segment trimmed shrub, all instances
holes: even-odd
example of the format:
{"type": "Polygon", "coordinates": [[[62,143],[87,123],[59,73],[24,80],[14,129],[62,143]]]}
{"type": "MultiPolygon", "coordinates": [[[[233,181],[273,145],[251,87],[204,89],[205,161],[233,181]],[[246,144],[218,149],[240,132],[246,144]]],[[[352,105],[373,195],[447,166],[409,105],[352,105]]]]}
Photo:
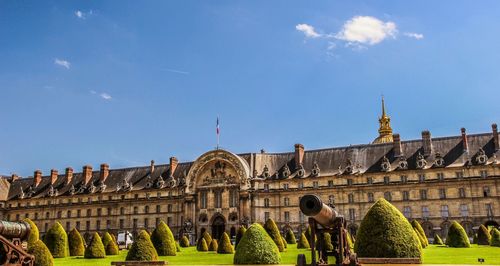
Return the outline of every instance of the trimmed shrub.
{"type": "Polygon", "coordinates": [[[183,247],[188,247],[190,246],[189,239],[188,240],[187,236],[184,235],[180,240],[180,246],[183,247]]]}
{"type": "Polygon", "coordinates": [[[326,250],[328,251],[332,251],[334,247],[333,246],[331,239],[331,235],[328,233],[324,233],[323,236],[324,245],[326,246],[326,250]]]}
{"type": "Polygon", "coordinates": [[[28,242],[28,246],[38,241],[39,239],[39,231],[36,225],[31,219],[27,218],[26,217],[23,221],[29,224],[30,226],[30,234],[27,241],[28,242]]]}
{"type": "Polygon", "coordinates": [[[448,234],[446,240],[446,244],[450,247],[462,247],[469,248],[470,246],[470,242],[468,237],[464,229],[458,222],[454,221],[453,221],[448,231],[448,234]]]}
{"type": "Polygon", "coordinates": [[[208,249],[208,251],[217,251],[218,247],[218,245],[217,240],[213,239],[212,240],[212,241],[209,246],[208,249]]]}
{"type": "Polygon", "coordinates": [[[47,247],[51,253],[54,258],[63,258],[69,255],[68,238],[66,233],[64,229],[60,223],[56,222],[47,232],[44,239],[47,247]]]}
{"type": "Polygon", "coordinates": [[[437,245],[443,245],[443,242],[441,238],[438,234],[435,234],[434,239],[434,244],[437,245]]]}
{"type": "Polygon", "coordinates": [[[493,246],[500,247],[500,232],[497,228],[493,228],[491,232],[491,234],[490,245],[493,246]]]}
{"type": "Polygon", "coordinates": [[[289,244],[296,244],[296,239],[294,234],[292,230],[291,229],[287,229],[289,230],[286,233],[286,242],[289,244]]]}
{"type": "Polygon", "coordinates": [[[425,241],[419,233],[414,227],[413,230],[414,230],[416,234],[418,239],[419,239],[419,242],[421,246],[421,248],[425,248],[426,247],[425,245],[425,241]]]}
{"type": "Polygon", "coordinates": [[[173,235],[170,229],[167,224],[161,221],[153,232],[151,236],[151,240],[159,256],[176,256],[176,243],[173,235]]]}
{"type": "Polygon", "coordinates": [[[211,243],[212,239],[211,235],[206,231],[205,231],[203,235],[203,237],[205,240],[207,244],[207,245],[211,243]]]}
{"type": "Polygon", "coordinates": [[[28,253],[35,256],[35,259],[34,266],[53,266],[54,262],[53,258],[49,250],[43,241],[39,240],[37,240],[29,245],[28,249],[28,253]]]}
{"type": "Polygon", "coordinates": [[[285,250],[287,248],[287,244],[286,239],[282,236],[281,235],[282,241],[282,242],[284,246],[285,250]]]}
{"type": "MultiPolygon", "coordinates": [[[[308,242],[309,246],[310,247],[312,243],[311,242],[311,236],[312,232],[310,226],[308,226],[305,232],[305,236],[308,242]]],[[[316,240],[315,235],[314,238],[312,241],[315,242],[316,240]]]]}
{"type": "Polygon", "coordinates": [[[361,223],[358,231],[354,245],[358,257],[393,258],[420,258],[422,255],[422,249],[417,235],[411,225],[401,212],[386,200],[382,198],[371,206],[361,223]]]}
{"type": "Polygon", "coordinates": [[[285,250],[281,235],[273,219],[268,219],[265,224],[264,227],[266,231],[273,240],[277,246],[280,252],[282,252],[285,250]]]}
{"type": "Polygon", "coordinates": [[[422,246],[423,248],[427,247],[429,243],[424,231],[420,224],[417,220],[413,220],[411,223],[412,227],[414,228],[417,233],[417,237],[418,235],[420,242],[421,240],[422,246]]]}
{"type": "Polygon", "coordinates": [[[227,233],[225,231],[222,235],[218,246],[217,253],[222,254],[230,254],[234,253],[234,249],[232,245],[229,237],[227,233]]]}
{"type": "Polygon", "coordinates": [[[150,236],[145,230],[141,230],[138,236],[135,240],[130,249],[126,257],[126,261],[158,261],[158,255],[156,249],[151,241],[150,236]]]}
{"type": "Polygon", "coordinates": [[[477,244],[480,245],[489,245],[490,243],[491,236],[489,231],[488,230],[484,225],[480,225],[480,226],[477,233],[477,244]]]}
{"type": "Polygon", "coordinates": [[[237,232],[235,240],[235,248],[236,248],[239,242],[245,233],[246,231],[246,227],[242,226],[240,226],[237,232]]]}
{"type": "Polygon", "coordinates": [[[111,236],[112,235],[107,232],[103,235],[102,241],[103,245],[104,246],[106,255],[117,255],[119,254],[119,250],[118,246],[111,236]]]}
{"type": "Polygon", "coordinates": [[[206,238],[200,238],[199,242],[198,240],[197,251],[203,252],[207,252],[208,251],[208,247],[206,242],[205,239],[206,238]]]}
{"type": "Polygon", "coordinates": [[[237,247],[233,260],[233,264],[281,264],[281,256],[278,248],[275,243],[260,224],[254,222],[248,229],[241,239],[237,247]]]}
{"type": "Polygon", "coordinates": [[[347,242],[349,246],[350,249],[354,249],[354,243],[352,235],[348,232],[347,233],[347,242]]]}
{"type": "Polygon", "coordinates": [[[308,241],[305,235],[305,233],[302,233],[300,238],[298,242],[297,243],[297,248],[300,249],[306,249],[310,248],[309,242],[308,241]]]}
{"type": "Polygon", "coordinates": [[[88,259],[99,258],[105,258],[106,254],[104,246],[102,242],[102,240],[98,233],[94,233],[94,234],[90,243],[85,250],[84,257],[88,259]]]}
{"type": "Polygon", "coordinates": [[[69,233],[68,235],[69,253],[70,256],[83,256],[85,251],[85,247],[83,242],[83,238],[79,232],[76,228],[73,228],[69,233]]]}
{"type": "Polygon", "coordinates": [[[181,252],[181,250],[179,242],[175,242],[176,244],[176,252],[181,252]]]}

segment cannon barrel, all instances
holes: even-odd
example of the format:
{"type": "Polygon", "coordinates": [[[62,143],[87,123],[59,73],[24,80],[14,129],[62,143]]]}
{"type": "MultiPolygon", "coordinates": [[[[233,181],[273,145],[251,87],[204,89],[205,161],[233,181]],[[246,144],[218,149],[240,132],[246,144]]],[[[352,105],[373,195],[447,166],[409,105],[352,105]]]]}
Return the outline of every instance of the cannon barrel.
{"type": "Polygon", "coordinates": [[[19,222],[0,221],[0,235],[7,239],[18,238],[22,240],[26,240],[28,237],[30,233],[31,229],[29,224],[23,221],[19,222]]]}
{"type": "Polygon", "coordinates": [[[317,222],[325,227],[329,227],[333,225],[335,218],[340,215],[332,208],[328,205],[324,204],[318,196],[309,194],[302,197],[300,201],[300,209],[305,215],[313,218],[317,222]]]}

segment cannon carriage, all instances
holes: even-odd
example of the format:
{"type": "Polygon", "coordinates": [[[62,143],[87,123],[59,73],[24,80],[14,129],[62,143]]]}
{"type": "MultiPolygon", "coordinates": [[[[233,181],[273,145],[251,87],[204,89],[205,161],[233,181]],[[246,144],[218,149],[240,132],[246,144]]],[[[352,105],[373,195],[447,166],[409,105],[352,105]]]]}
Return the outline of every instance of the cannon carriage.
{"type": "Polygon", "coordinates": [[[25,249],[27,248],[23,245],[23,241],[27,240],[30,234],[31,229],[29,224],[25,222],[16,222],[0,221],[0,265],[13,266],[34,266],[34,256],[27,253],[25,249]]]}

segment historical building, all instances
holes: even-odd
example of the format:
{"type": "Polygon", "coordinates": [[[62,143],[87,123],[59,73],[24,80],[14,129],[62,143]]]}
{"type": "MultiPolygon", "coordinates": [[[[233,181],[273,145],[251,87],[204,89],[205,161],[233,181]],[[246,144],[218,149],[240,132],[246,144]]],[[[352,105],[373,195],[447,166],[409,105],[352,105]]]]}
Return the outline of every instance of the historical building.
{"type": "Polygon", "coordinates": [[[135,232],[143,227],[151,231],[161,219],[169,224],[175,234],[188,233],[194,238],[207,229],[216,237],[225,231],[234,236],[238,225],[264,221],[272,217],[281,228],[291,227],[296,232],[305,229],[307,219],[299,212],[298,203],[302,195],[312,193],[333,204],[348,220],[350,231],[355,232],[367,210],[376,199],[383,197],[393,203],[409,219],[417,219],[422,225],[427,235],[431,237],[436,233],[445,235],[452,219],[459,221],[469,234],[481,224],[498,225],[500,218],[500,198],[499,137],[495,123],[489,133],[468,135],[463,127],[457,136],[432,138],[430,131],[422,131],[422,139],[402,141],[399,134],[393,134],[389,117],[383,108],[378,136],[372,144],[314,150],[305,150],[303,145],[295,144],[293,152],[236,154],[220,149],[208,151],[193,162],[180,162],[172,156],[168,164],[156,165],[153,160],[149,166],[114,169],[103,163],[97,171],[87,164],[79,173],[68,167],[61,175],[56,169],[44,176],[40,170],[35,171],[33,177],[23,178],[13,175],[7,179],[0,179],[0,218],[10,220],[33,219],[43,234],[57,220],[67,229],[75,227],[88,235],[92,232],[129,230],[135,232]]]}

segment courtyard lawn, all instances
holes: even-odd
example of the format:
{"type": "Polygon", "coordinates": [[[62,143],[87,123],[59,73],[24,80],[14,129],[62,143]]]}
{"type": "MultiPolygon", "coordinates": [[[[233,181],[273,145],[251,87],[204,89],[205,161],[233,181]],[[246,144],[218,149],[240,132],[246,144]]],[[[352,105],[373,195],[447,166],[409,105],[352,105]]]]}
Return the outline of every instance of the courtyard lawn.
{"type": "MultiPolygon", "coordinates": [[[[424,251],[424,264],[480,264],[476,258],[484,258],[487,265],[500,265],[500,247],[481,246],[475,245],[471,248],[448,248],[444,246],[439,246],[429,245],[424,251]]],[[[198,252],[194,246],[187,248],[181,248],[182,252],[177,253],[177,256],[161,256],[160,260],[168,261],[169,265],[199,265],[222,264],[232,264],[233,258],[233,254],[218,254],[214,252],[198,252]]],[[[90,266],[109,266],[112,261],[124,261],[126,256],[127,250],[122,250],[119,255],[113,256],[108,256],[104,259],[84,259],[81,257],[74,257],[55,259],[55,266],[73,265],[90,266]]],[[[301,253],[306,254],[307,260],[310,263],[310,250],[298,249],[293,245],[289,245],[287,251],[281,253],[282,260],[282,264],[294,265],[296,262],[297,255],[301,253]]]]}

